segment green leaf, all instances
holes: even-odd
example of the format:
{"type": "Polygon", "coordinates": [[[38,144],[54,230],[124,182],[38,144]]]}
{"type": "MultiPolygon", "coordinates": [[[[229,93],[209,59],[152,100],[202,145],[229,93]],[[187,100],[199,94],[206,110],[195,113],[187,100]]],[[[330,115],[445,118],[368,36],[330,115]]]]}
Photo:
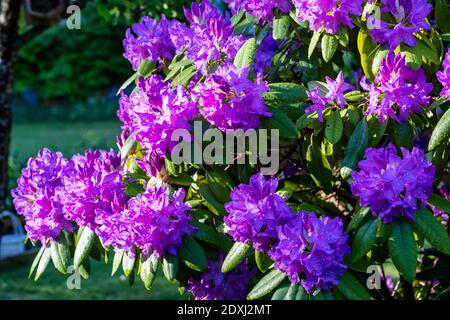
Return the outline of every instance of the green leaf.
{"type": "Polygon", "coordinates": [[[373,80],[375,76],[372,72],[372,64],[374,57],[376,51],[377,45],[372,42],[371,38],[366,30],[360,29],[357,40],[357,45],[360,56],[361,65],[365,74],[369,79],[369,80],[373,80]]]}
{"type": "Polygon", "coordinates": [[[433,131],[429,142],[428,149],[429,151],[433,150],[445,141],[449,137],[450,133],[450,108],[449,108],[440,119],[437,124],[433,131]]]}
{"type": "Polygon", "coordinates": [[[280,285],[275,291],[271,298],[271,300],[283,300],[287,293],[290,287],[290,284],[287,280],[285,283],[280,285]]]}
{"type": "Polygon", "coordinates": [[[310,59],[312,55],[312,54],[317,46],[318,43],[320,39],[322,32],[318,31],[320,32],[314,32],[314,33],[310,41],[308,49],[308,59],[310,59]]]}
{"type": "Polygon", "coordinates": [[[46,269],[51,259],[51,249],[49,248],[45,248],[40,259],[38,264],[37,269],[34,280],[36,281],[39,279],[46,269]]]}
{"type": "Polygon", "coordinates": [[[273,24],[273,36],[274,40],[280,41],[284,39],[286,36],[289,29],[290,21],[290,17],[287,15],[281,15],[274,17],[273,24]]]}
{"type": "Polygon", "coordinates": [[[269,111],[273,115],[269,118],[264,118],[262,121],[262,128],[267,129],[279,129],[279,136],[283,138],[292,139],[296,139],[298,135],[297,129],[295,125],[291,119],[283,112],[277,109],[269,107],[269,111]]]}
{"type": "Polygon", "coordinates": [[[221,202],[217,200],[208,185],[209,184],[202,183],[199,187],[199,191],[205,201],[204,205],[213,213],[216,215],[226,215],[227,213],[224,208],[224,203],[221,202]]]}
{"type": "Polygon", "coordinates": [[[361,207],[356,213],[352,215],[352,218],[346,229],[347,233],[351,231],[359,228],[361,224],[368,215],[370,212],[370,208],[368,207],[361,207]]]}
{"type": "Polygon", "coordinates": [[[409,149],[413,146],[414,142],[414,131],[411,125],[407,122],[401,124],[397,124],[394,131],[394,136],[397,146],[405,147],[405,148],[409,149]]]}
{"type": "Polygon", "coordinates": [[[255,259],[258,269],[263,273],[265,273],[273,263],[270,258],[266,253],[256,250],[255,251],[255,259]]]}
{"type": "Polygon", "coordinates": [[[174,87],[179,84],[183,84],[184,86],[188,85],[191,80],[197,72],[197,70],[194,65],[190,66],[181,71],[176,77],[174,77],[171,83],[172,87],[174,87]]]}
{"type": "Polygon", "coordinates": [[[368,145],[368,128],[366,120],[362,118],[356,127],[350,138],[345,152],[345,156],[342,162],[342,166],[347,167],[352,169],[356,169],[358,162],[363,158],[365,150],[368,145]]]}
{"type": "Polygon", "coordinates": [[[297,294],[295,300],[302,301],[311,299],[310,298],[310,296],[302,286],[299,286],[298,289],[297,294]]]}
{"type": "Polygon", "coordinates": [[[190,268],[197,271],[204,271],[207,267],[207,259],[205,254],[201,246],[190,236],[183,236],[183,243],[179,253],[181,260],[190,268]]]}
{"type": "Polygon", "coordinates": [[[436,65],[439,65],[439,58],[435,49],[429,47],[425,42],[421,40],[417,40],[416,44],[413,48],[404,44],[400,44],[400,51],[405,54],[406,58],[406,62],[407,62],[409,66],[415,69],[421,67],[422,63],[428,61],[436,65]]]}
{"type": "Polygon", "coordinates": [[[392,232],[388,242],[389,252],[394,265],[407,281],[412,282],[414,281],[416,273],[417,247],[412,229],[408,222],[401,220],[397,220],[392,225],[392,232]]]}
{"type": "Polygon", "coordinates": [[[230,201],[229,195],[234,185],[230,177],[224,172],[207,171],[206,176],[208,183],[208,185],[215,198],[220,202],[225,203],[230,201]]]}
{"type": "Polygon", "coordinates": [[[330,165],[326,157],[321,150],[317,145],[313,144],[308,147],[306,155],[307,166],[312,178],[318,187],[324,189],[325,193],[329,194],[332,189],[332,174],[331,170],[330,165]]]}
{"type": "Polygon", "coordinates": [[[114,253],[114,257],[113,261],[112,270],[111,276],[113,276],[117,271],[122,262],[123,257],[124,253],[123,251],[118,251],[114,253]]]}
{"type": "Polygon", "coordinates": [[[169,254],[167,254],[163,256],[163,266],[162,264],[163,273],[166,279],[171,282],[175,279],[177,273],[179,268],[179,260],[178,256],[174,256],[169,254]]]}
{"type": "Polygon", "coordinates": [[[381,50],[381,49],[376,51],[373,58],[371,70],[372,70],[372,74],[376,75],[378,73],[381,63],[381,62],[387,55],[389,51],[387,50],[381,50]]]}
{"type": "Polygon", "coordinates": [[[343,122],[339,112],[335,111],[336,112],[331,112],[331,114],[327,117],[326,118],[326,122],[325,135],[327,139],[330,143],[335,144],[341,139],[343,131],[343,122]]]}
{"type": "Polygon", "coordinates": [[[448,213],[450,213],[450,201],[436,194],[432,194],[430,198],[428,199],[428,203],[448,213]]]}
{"type": "Polygon", "coordinates": [[[357,232],[353,241],[352,247],[352,251],[350,261],[354,262],[358,260],[364,256],[372,247],[375,243],[378,226],[378,219],[371,217],[368,221],[359,228],[357,232]]]}
{"type": "Polygon", "coordinates": [[[126,159],[133,149],[135,149],[137,145],[137,142],[133,139],[130,137],[128,137],[124,143],[120,151],[121,155],[121,159],[122,161],[126,159]]]}
{"type": "Polygon", "coordinates": [[[139,75],[145,78],[146,78],[152,73],[156,70],[156,64],[154,61],[144,60],[143,60],[140,65],[139,64],[138,71],[139,75]]]}
{"type": "Polygon", "coordinates": [[[274,268],[273,270],[263,277],[253,288],[246,298],[249,300],[255,300],[263,297],[273,291],[286,277],[284,273],[274,268]]]}
{"type": "Polygon", "coordinates": [[[51,258],[54,265],[57,270],[63,274],[67,274],[67,269],[70,263],[70,256],[71,258],[70,250],[66,241],[64,237],[60,238],[59,238],[52,243],[50,248],[51,252],[51,258]]]}
{"type": "Polygon", "coordinates": [[[75,269],[79,269],[78,268],[88,256],[91,249],[92,249],[93,245],[95,242],[95,233],[90,228],[86,227],[82,229],[82,230],[78,240],[74,255],[74,265],[75,269]]]}
{"type": "Polygon", "coordinates": [[[337,287],[342,294],[349,300],[370,300],[370,296],[365,288],[351,273],[347,271],[341,278],[339,283],[337,287]]]}
{"type": "Polygon", "coordinates": [[[297,285],[293,283],[292,282],[283,300],[296,300],[297,293],[299,289],[299,285],[297,285]]]}
{"type": "Polygon", "coordinates": [[[339,43],[339,40],[333,35],[332,35],[325,33],[322,38],[321,43],[322,56],[325,61],[328,62],[332,59],[335,53],[339,43]]]}
{"type": "Polygon", "coordinates": [[[136,72],[126,80],[121,86],[118,90],[116,94],[117,95],[118,95],[122,92],[121,91],[125,89],[139,77],[139,73],[137,72],[136,72]]]}
{"type": "Polygon", "coordinates": [[[133,272],[136,260],[136,258],[134,257],[128,257],[130,256],[126,253],[125,252],[122,258],[122,268],[124,273],[126,277],[129,277],[132,273],[133,272]]]}
{"type": "Polygon", "coordinates": [[[140,270],[140,275],[141,279],[143,282],[146,289],[148,290],[151,288],[156,275],[159,264],[159,260],[152,258],[154,257],[149,257],[143,261],[140,270]]]}
{"type": "Polygon", "coordinates": [[[378,119],[375,117],[371,117],[368,121],[368,125],[369,145],[371,147],[376,147],[383,137],[385,133],[388,123],[388,121],[383,122],[385,123],[380,123],[378,119]]]}
{"type": "Polygon", "coordinates": [[[355,90],[356,91],[351,91],[345,94],[344,93],[344,98],[345,98],[347,102],[355,103],[364,101],[365,100],[365,96],[364,95],[361,91],[355,90]]]}
{"type": "Polygon", "coordinates": [[[269,84],[269,91],[263,94],[263,97],[266,104],[273,107],[290,104],[293,104],[307,100],[306,88],[302,85],[295,83],[285,83],[273,83],[269,84]]]}
{"type": "Polygon", "coordinates": [[[221,269],[222,272],[229,272],[231,271],[241,263],[247,253],[251,248],[251,246],[247,244],[239,242],[235,242],[225,258],[221,269]]]}
{"type": "Polygon", "coordinates": [[[237,68],[241,68],[245,66],[251,66],[255,57],[257,48],[256,39],[254,38],[250,38],[244,43],[237,53],[235,58],[234,60],[234,64],[237,68]]]}
{"type": "Polygon", "coordinates": [[[448,2],[447,0],[436,0],[435,11],[435,19],[437,24],[443,33],[447,33],[450,32],[450,16],[448,2]]]}
{"type": "Polygon", "coordinates": [[[411,222],[414,229],[427,240],[432,245],[437,249],[442,252],[446,254],[450,255],[450,239],[448,234],[445,228],[429,210],[425,209],[420,209],[415,212],[415,220],[411,222]]]}
{"type": "Polygon", "coordinates": [[[231,248],[232,244],[230,240],[219,233],[212,227],[203,223],[195,221],[191,221],[191,224],[197,228],[197,231],[192,235],[196,238],[209,244],[214,247],[218,248],[223,251],[227,251],[231,248]]]}
{"type": "Polygon", "coordinates": [[[28,276],[28,278],[32,278],[31,277],[34,272],[34,271],[38,265],[39,262],[45,250],[45,247],[41,247],[37,254],[36,255],[32,263],[28,276]]]}

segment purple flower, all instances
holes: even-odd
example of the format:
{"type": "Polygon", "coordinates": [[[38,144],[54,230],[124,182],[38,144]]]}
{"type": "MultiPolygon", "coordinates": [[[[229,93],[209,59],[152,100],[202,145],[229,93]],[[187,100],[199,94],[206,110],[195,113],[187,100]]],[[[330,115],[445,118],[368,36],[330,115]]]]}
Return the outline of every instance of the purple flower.
{"type": "Polygon", "coordinates": [[[299,21],[308,21],[310,29],[317,32],[324,28],[327,33],[334,34],[338,33],[342,25],[345,25],[351,28],[353,27],[351,15],[360,15],[362,11],[362,4],[363,0],[292,0],[297,9],[299,21]]]}
{"type": "Polygon", "coordinates": [[[255,72],[265,74],[270,70],[272,59],[274,55],[279,47],[279,44],[273,38],[272,33],[269,33],[264,39],[260,45],[257,51],[253,65],[253,69],[255,72]]]}
{"type": "Polygon", "coordinates": [[[318,118],[320,122],[323,122],[323,111],[328,104],[336,105],[340,107],[341,109],[345,107],[346,103],[344,96],[345,92],[353,89],[353,86],[345,82],[345,80],[342,71],[340,71],[335,81],[327,76],[325,77],[328,91],[324,97],[321,96],[318,87],[315,87],[311,92],[307,92],[307,97],[311,100],[313,104],[309,106],[305,109],[305,112],[312,112],[316,111],[318,114],[318,118]]]}
{"type": "Polygon", "coordinates": [[[256,270],[250,270],[245,261],[243,262],[231,272],[225,273],[220,272],[224,257],[225,256],[221,255],[219,261],[208,260],[208,269],[200,275],[200,279],[198,281],[192,278],[188,279],[187,291],[191,292],[196,300],[245,300],[250,280],[255,274],[256,270]]]}
{"type": "Polygon", "coordinates": [[[40,240],[43,246],[49,241],[55,240],[65,228],[68,232],[73,230],[72,224],[68,222],[64,216],[61,203],[58,200],[59,196],[64,197],[64,177],[70,173],[69,161],[59,152],[54,153],[46,148],[39,151],[36,157],[28,159],[28,164],[26,168],[22,169],[21,175],[18,180],[18,186],[12,192],[13,203],[18,213],[24,216],[26,223],[25,228],[30,239],[34,241],[40,240]]]}
{"type": "Polygon", "coordinates": [[[375,42],[382,44],[386,44],[389,51],[394,51],[400,43],[404,43],[412,47],[416,46],[416,40],[414,33],[418,32],[422,29],[430,30],[430,26],[425,19],[432,10],[432,5],[425,0],[380,0],[383,5],[381,9],[381,15],[368,15],[367,20],[369,27],[369,32],[375,42]],[[379,20],[381,16],[383,20],[379,20]]]}
{"type": "Polygon", "coordinates": [[[133,70],[136,71],[143,60],[156,61],[161,58],[166,59],[172,59],[175,52],[175,46],[169,41],[170,37],[169,31],[170,25],[163,14],[159,22],[147,16],[142,18],[140,22],[133,25],[131,29],[127,29],[126,33],[126,37],[123,42],[123,46],[125,50],[124,57],[132,63],[133,70]]]}
{"type": "Polygon", "coordinates": [[[123,123],[123,130],[129,129],[134,140],[139,142],[150,152],[156,152],[160,157],[164,157],[166,153],[176,142],[171,142],[171,136],[174,130],[179,129],[190,130],[189,120],[193,119],[198,113],[196,105],[188,91],[182,85],[178,85],[175,89],[171,88],[170,83],[164,82],[161,76],[157,75],[153,75],[146,79],[139,77],[138,90],[130,94],[129,97],[122,92],[120,100],[120,108],[118,112],[118,116],[123,123]]]}
{"type": "Polygon", "coordinates": [[[120,164],[120,156],[111,151],[98,150],[94,151],[89,150],[83,155],[77,154],[72,157],[71,163],[75,171],[69,176],[65,177],[64,184],[67,195],[60,200],[64,205],[64,209],[65,215],[68,220],[75,221],[80,227],[85,226],[96,232],[98,225],[96,218],[99,215],[112,214],[120,211],[125,207],[127,199],[125,192],[125,186],[122,181],[122,177],[120,164]]]}
{"type": "Polygon", "coordinates": [[[360,171],[352,173],[353,181],[351,187],[352,193],[360,198],[360,202],[361,206],[369,206],[373,215],[377,217],[381,217],[385,223],[389,223],[399,217],[404,217],[410,220],[414,219],[413,213],[421,207],[425,206],[428,199],[431,196],[435,170],[433,165],[429,161],[425,159],[423,150],[414,147],[410,153],[406,148],[401,148],[402,156],[399,156],[394,145],[390,144],[385,148],[370,148],[366,150],[365,159],[359,162],[360,171]]]}
{"type": "MultiPolygon", "coordinates": [[[[445,199],[450,201],[450,182],[445,182],[442,186],[438,191],[439,195],[440,195],[445,199]]],[[[436,207],[432,206],[431,207],[435,216],[440,216],[444,222],[449,220],[449,214],[442,210],[436,207]]]]}
{"type": "Polygon", "coordinates": [[[114,214],[100,214],[97,221],[102,224],[98,232],[105,244],[111,245],[118,250],[126,250],[130,256],[134,256],[134,246],[142,250],[143,253],[147,255],[153,254],[156,258],[160,257],[167,253],[175,256],[182,243],[182,236],[192,234],[196,229],[189,224],[191,219],[191,215],[187,213],[191,208],[187,203],[184,203],[185,191],[182,189],[177,190],[172,197],[168,188],[161,186],[147,186],[146,191],[133,198],[128,201],[127,208],[114,214]]]}
{"type": "Polygon", "coordinates": [[[190,10],[185,9],[185,15],[190,24],[189,28],[184,24],[178,23],[174,23],[170,30],[171,39],[176,48],[178,53],[185,51],[187,58],[193,61],[198,69],[205,75],[209,73],[211,66],[226,62],[232,62],[236,54],[244,42],[244,38],[241,36],[234,35],[233,27],[228,14],[224,16],[208,1],[203,1],[201,4],[193,3],[190,10]]]}
{"type": "Polygon", "coordinates": [[[376,115],[381,123],[391,118],[400,123],[405,122],[411,112],[421,113],[421,107],[428,104],[430,97],[429,95],[433,88],[433,84],[426,82],[425,72],[421,69],[415,70],[408,67],[406,63],[406,58],[399,53],[397,54],[388,54],[381,62],[379,71],[373,83],[369,83],[366,77],[363,76],[360,83],[362,88],[369,92],[368,108],[365,115],[376,115]]]}
{"type": "Polygon", "coordinates": [[[443,96],[446,96],[450,101],[450,49],[448,49],[444,60],[442,64],[443,68],[443,71],[441,71],[437,72],[437,77],[439,81],[443,86],[443,88],[440,94],[443,96]]]}
{"type": "Polygon", "coordinates": [[[335,285],[339,283],[339,279],[345,271],[346,267],[342,262],[344,258],[350,251],[348,243],[348,236],[344,231],[344,226],[343,221],[339,218],[332,218],[324,216],[319,218],[313,213],[302,211],[295,215],[292,215],[288,222],[277,227],[279,241],[274,248],[269,251],[269,255],[275,263],[275,267],[281,271],[287,274],[291,282],[296,283],[300,283],[309,294],[318,289],[329,290],[335,285]]]}
{"type": "Polygon", "coordinates": [[[271,24],[274,17],[273,13],[274,9],[278,9],[284,13],[288,13],[291,8],[291,3],[287,0],[261,0],[257,1],[239,0],[224,0],[229,6],[233,14],[237,14],[240,10],[244,11],[248,13],[252,16],[259,19],[261,23],[267,22],[271,24]]]}
{"type": "Polygon", "coordinates": [[[260,125],[260,116],[268,117],[272,114],[268,112],[262,96],[269,88],[267,83],[262,80],[262,74],[257,74],[254,82],[247,78],[249,70],[247,66],[240,69],[231,64],[227,64],[218,68],[215,73],[207,76],[204,83],[199,84],[197,90],[199,98],[199,103],[201,107],[200,112],[210,123],[216,126],[223,131],[230,129],[243,129],[258,128],[260,125]]]}
{"type": "Polygon", "coordinates": [[[292,215],[290,208],[284,199],[275,193],[278,183],[277,179],[273,178],[266,181],[263,175],[259,173],[250,178],[250,184],[241,184],[236,188],[232,190],[230,195],[231,201],[225,204],[225,209],[230,214],[223,219],[227,228],[227,233],[231,235],[235,241],[246,243],[251,243],[256,250],[263,251],[267,251],[269,247],[277,239],[277,226],[292,215]]]}

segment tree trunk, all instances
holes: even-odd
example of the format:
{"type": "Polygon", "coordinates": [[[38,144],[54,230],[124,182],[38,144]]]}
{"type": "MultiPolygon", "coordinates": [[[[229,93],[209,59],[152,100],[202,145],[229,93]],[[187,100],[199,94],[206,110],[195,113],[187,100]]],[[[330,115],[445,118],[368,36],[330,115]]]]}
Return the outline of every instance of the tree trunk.
{"type": "Polygon", "coordinates": [[[19,14],[22,1],[18,0],[1,0],[0,15],[0,210],[4,210],[6,204],[6,200],[8,196],[8,163],[10,139],[12,120],[12,112],[11,108],[12,100],[13,68],[15,56],[14,42],[17,38],[19,14]]]}

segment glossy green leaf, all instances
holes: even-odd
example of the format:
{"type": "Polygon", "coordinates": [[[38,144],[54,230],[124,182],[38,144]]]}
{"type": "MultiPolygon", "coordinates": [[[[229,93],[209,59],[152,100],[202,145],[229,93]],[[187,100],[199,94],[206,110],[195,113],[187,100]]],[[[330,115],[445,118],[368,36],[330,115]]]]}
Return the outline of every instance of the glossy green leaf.
{"type": "Polygon", "coordinates": [[[361,226],[358,230],[353,241],[352,246],[351,258],[350,261],[354,262],[358,260],[363,257],[366,253],[370,251],[375,242],[376,238],[377,231],[378,225],[378,219],[371,217],[368,221],[361,226]]]}
{"type": "Polygon", "coordinates": [[[331,192],[332,188],[332,174],[329,162],[323,154],[321,150],[317,145],[313,144],[308,147],[306,155],[307,166],[312,178],[316,184],[318,186],[324,189],[327,194],[331,192]]]}
{"type": "Polygon", "coordinates": [[[370,296],[365,287],[361,284],[359,280],[354,277],[351,273],[347,271],[341,278],[339,283],[337,287],[342,294],[349,300],[370,300],[370,296]]]}
{"type": "Polygon", "coordinates": [[[273,24],[273,32],[272,32],[274,40],[280,41],[284,39],[287,35],[287,33],[289,29],[290,21],[290,17],[287,15],[282,14],[284,15],[278,15],[274,17],[273,24]]]}
{"type": "Polygon", "coordinates": [[[308,59],[310,59],[312,55],[312,54],[317,46],[318,43],[320,39],[322,33],[320,32],[314,32],[314,33],[309,44],[308,51],[308,59]]]}
{"type": "Polygon", "coordinates": [[[248,300],[255,300],[261,298],[265,296],[274,290],[286,277],[284,273],[276,269],[274,269],[263,277],[253,288],[250,292],[247,297],[248,300]]]}
{"type": "Polygon", "coordinates": [[[140,270],[140,275],[141,279],[143,282],[146,289],[149,290],[152,286],[154,279],[155,279],[159,264],[159,260],[152,258],[154,257],[149,257],[143,261],[140,270]]]}
{"type": "Polygon", "coordinates": [[[448,234],[445,228],[429,210],[425,209],[420,209],[415,212],[415,220],[411,222],[412,225],[415,231],[420,234],[432,245],[437,249],[442,252],[446,254],[450,255],[450,239],[448,234]]]}
{"type": "Polygon", "coordinates": [[[262,128],[267,129],[279,129],[279,136],[283,138],[292,139],[296,139],[298,135],[296,126],[290,118],[283,112],[277,109],[269,107],[269,112],[273,115],[268,118],[264,118],[262,121],[262,128]]]}
{"type": "Polygon", "coordinates": [[[269,91],[263,94],[263,97],[267,105],[275,107],[282,105],[292,104],[304,101],[307,99],[306,88],[302,85],[295,83],[285,83],[273,83],[269,84],[269,91]]]}
{"type": "Polygon", "coordinates": [[[330,143],[335,144],[341,139],[343,132],[343,122],[339,112],[335,111],[336,112],[331,112],[331,114],[327,117],[326,118],[326,122],[325,135],[327,139],[330,143]]]}
{"type": "Polygon", "coordinates": [[[445,33],[449,33],[450,31],[450,18],[449,5],[447,0],[436,0],[435,11],[435,19],[438,26],[444,34],[445,33]]]}
{"type": "Polygon", "coordinates": [[[352,215],[352,218],[350,222],[347,226],[346,231],[349,232],[351,231],[359,228],[361,224],[369,214],[370,212],[370,208],[368,207],[362,207],[352,215]]]}
{"type": "Polygon", "coordinates": [[[257,48],[256,39],[254,38],[250,38],[244,43],[237,53],[235,58],[234,60],[234,64],[236,67],[241,68],[245,66],[251,66],[255,57],[257,48]]]}
{"type": "Polygon", "coordinates": [[[135,266],[136,260],[136,258],[135,257],[131,257],[126,253],[125,252],[122,258],[122,268],[125,275],[125,276],[129,277],[133,271],[135,266]]]}
{"type": "Polygon", "coordinates": [[[449,108],[440,119],[437,124],[433,131],[429,142],[428,149],[429,150],[433,150],[448,139],[450,135],[450,108],[449,108]]]}
{"type": "Polygon", "coordinates": [[[70,250],[66,241],[64,237],[60,237],[52,243],[50,248],[51,252],[51,258],[54,265],[57,270],[63,274],[67,274],[67,269],[70,264],[71,254],[70,255],[70,250]]]}
{"type": "Polygon", "coordinates": [[[258,268],[261,272],[265,273],[273,263],[269,256],[265,253],[257,250],[255,250],[255,260],[258,268]]]}
{"type": "Polygon", "coordinates": [[[366,120],[362,118],[356,127],[349,140],[347,146],[345,153],[345,156],[342,162],[342,167],[347,167],[352,169],[356,169],[358,163],[363,157],[366,149],[368,145],[368,128],[366,120]]]}
{"type": "Polygon", "coordinates": [[[38,264],[34,280],[37,281],[42,275],[46,269],[51,259],[51,250],[50,248],[46,248],[43,252],[38,264]]]}
{"type": "Polygon", "coordinates": [[[76,270],[88,256],[95,242],[95,233],[90,228],[86,227],[81,231],[77,244],[74,255],[74,264],[76,270]]]}
{"type": "Polygon", "coordinates": [[[432,194],[430,198],[428,199],[428,203],[448,213],[450,213],[450,201],[446,199],[441,196],[436,194],[432,194]]]}
{"type": "Polygon", "coordinates": [[[175,278],[177,274],[179,267],[179,260],[178,256],[173,256],[169,254],[167,254],[163,256],[162,263],[163,274],[167,280],[172,282],[175,278]]]}
{"type": "Polygon", "coordinates": [[[37,254],[36,255],[34,259],[30,268],[29,275],[28,273],[28,278],[32,278],[31,277],[39,263],[40,260],[45,250],[45,247],[41,247],[37,254]]]}
{"type": "Polygon", "coordinates": [[[328,62],[332,59],[337,49],[339,42],[339,40],[333,35],[332,35],[325,33],[322,37],[321,44],[322,56],[325,61],[328,62]]]}
{"type": "Polygon", "coordinates": [[[221,269],[222,272],[230,272],[240,264],[248,252],[251,248],[252,247],[247,244],[239,242],[236,242],[232,247],[225,258],[221,269]]]}
{"type": "Polygon", "coordinates": [[[113,262],[111,276],[112,276],[116,273],[120,266],[121,266],[124,253],[123,251],[117,251],[113,253],[115,254],[114,255],[113,262]]]}
{"type": "Polygon", "coordinates": [[[410,282],[414,281],[416,273],[417,247],[412,229],[408,222],[399,220],[392,223],[392,232],[388,242],[389,252],[392,260],[397,269],[403,276],[406,280],[410,282]]]}
{"type": "Polygon", "coordinates": [[[195,241],[193,237],[189,236],[184,236],[182,246],[179,252],[180,257],[183,262],[190,268],[197,271],[204,271],[207,267],[207,259],[203,250],[201,246],[195,241]]]}

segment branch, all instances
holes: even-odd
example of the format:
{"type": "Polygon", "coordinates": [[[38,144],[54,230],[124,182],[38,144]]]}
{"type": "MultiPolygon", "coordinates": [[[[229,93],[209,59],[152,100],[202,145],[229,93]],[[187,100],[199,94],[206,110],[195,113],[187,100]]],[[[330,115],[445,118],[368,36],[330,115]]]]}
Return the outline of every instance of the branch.
{"type": "MultiPolygon", "coordinates": [[[[44,32],[46,30],[54,24],[50,25],[38,25],[34,26],[29,30],[24,33],[18,37],[17,38],[13,45],[13,50],[17,50],[28,42],[44,32]]],[[[86,6],[87,2],[83,0],[76,0],[71,2],[68,6],[72,5],[76,5],[80,7],[80,9],[82,9],[86,6]]],[[[60,19],[61,20],[65,19],[69,17],[66,10],[65,10],[60,19]]]]}

